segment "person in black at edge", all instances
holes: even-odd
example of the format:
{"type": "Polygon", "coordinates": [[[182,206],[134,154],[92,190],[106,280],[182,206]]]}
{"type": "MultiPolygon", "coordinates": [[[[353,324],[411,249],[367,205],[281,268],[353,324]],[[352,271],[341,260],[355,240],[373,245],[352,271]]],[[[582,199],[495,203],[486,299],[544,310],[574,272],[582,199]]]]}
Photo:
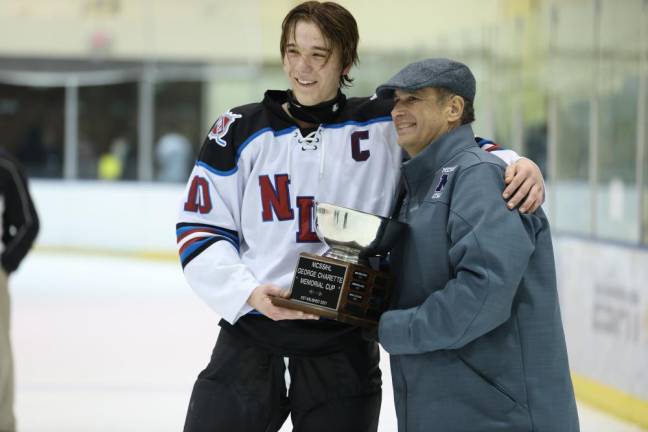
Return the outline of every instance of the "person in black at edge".
{"type": "MultiPolygon", "coordinates": [[[[313,231],[313,201],[329,202],[383,216],[389,216],[397,190],[402,154],[390,116],[392,103],[368,98],[346,98],[340,88],[351,83],[348,72],[357,61],[358,30],[354,17],[337,3],[305,2],[293,8],[283,20],[280,50],[291,91],[266,91],[264,101],[234,108],[221,116],[209,132],[189,180],[176,229],[181,264],[188,283],[222,319],[221,330],[209,363],[196,380],[187,412],[184,432],[229,431],[278,431],[290,413],[295,431],[376,431],[381,403],[381,379],[378,344],[362,339],[361,329],[270,304],[269,295],[287,295],[299,252],[322,254],[326,250],[313,231]]],[[[513,199],[516,204],[531,191],[523,205],[532,211],[542,200],[542,178],[533,162],[523,159],[514,164],[513,184],[520,185],[513,199]]]]}
{"type": "Polygon", "coordinates": [[[30,249],[39,230],[39,221],[27,187],[27,180],[20,166],[8,153],[0,148],[0,212],[2,216],[1,235],[0,302],[0,432],[15,432],[16,424],[13,410],[14,394],[13,367],[10,333],[10,299],[8,289],[8,276],[17,269],[20,263],[30,249]]]}

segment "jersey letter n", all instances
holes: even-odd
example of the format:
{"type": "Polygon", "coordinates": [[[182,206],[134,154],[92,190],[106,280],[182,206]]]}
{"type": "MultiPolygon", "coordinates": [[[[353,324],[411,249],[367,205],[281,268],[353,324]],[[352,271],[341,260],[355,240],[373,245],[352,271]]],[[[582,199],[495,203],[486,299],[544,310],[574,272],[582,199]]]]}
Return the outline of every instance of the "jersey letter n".
{"type": "Polygon", "coordinates": [[[273,211],[279,221],[292,220],[294,216],[293,210],[291,206],[289,187],[290,181],[287,174],[279,174],[274,176],[274,186],[268,175],[259,176],[259,182],[261,197],[262,209],[262,220],[265,222],[273,221],[273,211]]]}

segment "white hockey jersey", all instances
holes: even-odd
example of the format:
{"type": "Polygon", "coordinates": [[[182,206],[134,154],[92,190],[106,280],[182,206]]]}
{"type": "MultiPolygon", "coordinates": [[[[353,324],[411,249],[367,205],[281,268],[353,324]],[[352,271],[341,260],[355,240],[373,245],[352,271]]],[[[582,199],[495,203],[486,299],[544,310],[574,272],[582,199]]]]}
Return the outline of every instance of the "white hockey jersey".
{"type": "MultiPolygon", "coordinates": [[[[391,102],[364,98],[349,98],[334,123],[321,125],[315,130],[301,131],[280,106],[287,99],[284,91],[268,91],[262,102],[239,107],[225,113],[218,119],[206,138],[188,183],[177,226],[177,237],[181,261],[188,283],[214,311],[231,325],[253,309],[245,302],[255,287],[263,283],[272,283],[289,290],[299,252],[322,254],[327,248],[318,240],[313,227],[313,201],[327,202],[383,216],[389,215],[397,192],[402,152],[396,141],[396,133],[390,118],[391,102]]],[[[518,157],[514,152],[494,152],[509,163],[518,157]]]]}

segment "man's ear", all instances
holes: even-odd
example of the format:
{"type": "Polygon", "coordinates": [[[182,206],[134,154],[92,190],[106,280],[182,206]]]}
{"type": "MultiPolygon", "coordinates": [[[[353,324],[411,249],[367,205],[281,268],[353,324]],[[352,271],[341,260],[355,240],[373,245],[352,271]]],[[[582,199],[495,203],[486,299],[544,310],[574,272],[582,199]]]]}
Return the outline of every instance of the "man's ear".
{"type": "Polygon", "coordinates": [[[453,95],[450,99],[448,103],[448,121],[451,122],[459,121],[463,114],[465,103],[462,97],[455,95],[453,95]]]}

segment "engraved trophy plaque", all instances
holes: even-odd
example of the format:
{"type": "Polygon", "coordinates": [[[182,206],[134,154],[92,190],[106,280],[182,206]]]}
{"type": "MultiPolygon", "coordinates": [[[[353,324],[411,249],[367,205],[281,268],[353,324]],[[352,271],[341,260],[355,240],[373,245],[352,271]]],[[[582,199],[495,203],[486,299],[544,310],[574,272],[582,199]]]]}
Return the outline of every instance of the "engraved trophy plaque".
{"type": "Polygon", "coordinates": [[[389,273],[373,269],[369,264],[369,257],[385,256],[406,225],[395,220],[327,203],[315,203],[315,225],[318,236],[330,249],[322,256],[305,253],[300,254],[292,284],[290,298],[271,297],[272,303],[278,306],[295,309],[358,326],[369,327],[377,325],[378,319],[388,304],[393,281],[389,273]]]}

